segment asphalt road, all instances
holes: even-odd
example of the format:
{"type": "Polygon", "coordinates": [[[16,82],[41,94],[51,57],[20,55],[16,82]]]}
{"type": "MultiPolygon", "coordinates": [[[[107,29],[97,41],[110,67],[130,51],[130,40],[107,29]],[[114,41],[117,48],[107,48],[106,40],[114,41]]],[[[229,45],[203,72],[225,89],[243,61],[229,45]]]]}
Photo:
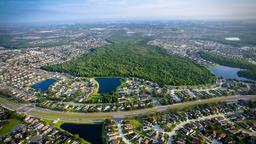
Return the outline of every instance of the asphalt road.
{"type": "Polygon", "coordinates": [[[62,121],[72,122],[91,121],[102,121],[107,118],[120,119],[127,117],[131,117],[139,115],[143,115],[155,112],[161,112],[166,111],[170,109],[184,108],[185,107],[202,104],[220,102],[227,101],[246,100],[252,99],[256,99],[256,95],[242,95],[238,96],[228,96],[218,97],[200,100],[193,101],[174,104],[162,106],[156,106],[152,108],[149,108],[137,110],[128,111],[108,112],[87,113],[71,112],[65,112],[55,111],[37,107],[33,107],[29,105],[21,105],[19,108],[12,106],[12,102],[0,101],[0,104],[5,107],[11,110],[14,110],[20,113],[22,113],[35,117],[49,119],[54,120],[59,119],[62,121]]]}

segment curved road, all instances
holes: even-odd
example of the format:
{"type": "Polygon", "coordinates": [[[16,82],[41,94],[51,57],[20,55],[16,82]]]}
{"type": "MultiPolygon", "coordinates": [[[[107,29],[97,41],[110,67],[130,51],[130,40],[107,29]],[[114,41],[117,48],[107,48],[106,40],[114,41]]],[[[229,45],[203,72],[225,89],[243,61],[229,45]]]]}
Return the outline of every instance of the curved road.
{"type": "Polygon", "coordinates": [[[63,112],[50,110],[29,105],[23,105],[25,104],[19,105],[17,108],[17,104],[2,98],[0,98],[0,104],[5,107],[11,110],[14,110],[20,113],[22,113],[35,117],[49,119],[54,120],[58,119],[62,121],[78,122],[87,121],[101,121],[105,119],[106,118],[114,118],[118,119],[122,118],[135,116],[140,115],[147,114],[155,112],[160,112],[165,111],[170,109],[174,109],[186,107],[196,105],[219,102],[228,101],[245,100],[256,99],[256,95],[240,95],[238,96],[228,96],[218,97],[200,100],[186,102],[168,105],[162,106],[156,106],[152,108],[148,108],[144,109],[129,111],[107,112],[88,113],[70,112],[63,112]]]}

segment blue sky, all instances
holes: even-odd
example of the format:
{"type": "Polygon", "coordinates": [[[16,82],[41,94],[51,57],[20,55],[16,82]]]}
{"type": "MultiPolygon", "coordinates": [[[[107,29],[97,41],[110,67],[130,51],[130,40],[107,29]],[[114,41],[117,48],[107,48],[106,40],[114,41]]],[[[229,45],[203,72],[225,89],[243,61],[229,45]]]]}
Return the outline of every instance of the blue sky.
{"type": "Polygon", "coordinates": [[[221,20],[244,19],[256,19],[256,0],[0,0],[0,23],[56,23],[60,22],[63,23],[67,22],[71,23],[80,22],[93,21],[116,20],[186,20],[221,20]]]}

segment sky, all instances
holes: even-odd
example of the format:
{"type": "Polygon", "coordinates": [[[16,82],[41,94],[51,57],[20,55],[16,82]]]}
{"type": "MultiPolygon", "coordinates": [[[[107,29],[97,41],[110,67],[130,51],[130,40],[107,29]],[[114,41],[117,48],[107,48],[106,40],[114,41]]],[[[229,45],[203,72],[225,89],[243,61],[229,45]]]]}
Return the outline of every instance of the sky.
{"type": "Polygon", "coordinates": [[[256,0],[0,0],[0,23],[8,24],[9,23],[73,23],[80,22],[118,20],[235,20],[256,19],[256,0]]]}

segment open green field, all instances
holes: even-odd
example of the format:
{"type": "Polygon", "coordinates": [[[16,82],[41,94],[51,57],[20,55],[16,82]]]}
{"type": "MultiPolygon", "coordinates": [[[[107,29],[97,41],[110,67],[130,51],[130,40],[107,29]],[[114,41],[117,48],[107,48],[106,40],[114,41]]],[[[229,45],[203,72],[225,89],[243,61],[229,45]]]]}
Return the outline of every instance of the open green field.
{"type": "Polygon", "coordinates": [[[44,66],[43,69],[51,71],[63,72],[71,74],[76,76],[91,77],[136,77],[141,78],[152,81],[161,85],[194,85],[211,83],[214,77],[207,68],[199,65],[193,61],[187,58],[183,58],[173,55],[169,55],[165,49],[146,45],[144,39],[133,37],[125,38],[127,37],[117,37],[119,38],[114,38],[112,43],[104,47],[94,49],[88,54],[76,59],[61,64],[44,66]]]}
{"type": "Polygon", "coordinates": [[[6,120],[8,121],[3,122],[3,125],[0,129],[0,135],[1,135],[5,134],[9,132],[17,125],[21,123],[20,120],[13,118],[15,119],[6,120]]]}
{"type": "Polygon", "coordinates": [[[78,123],[76,122],[83,123],[90,123],[96,120],[97,119],[103,119],[112,118],[112,116],[110,115],[98,115],[95,113],[92,115],[88,114],[88,115],[81,113],[64,112],[52,111],[43,111],[35,109],[32,110],[27,113],[27,114],[32,116],[44,119],[47,119],[48,121],[52,120],[61,119],[59,120],[63,122],[67,122],[74,123],[72,122],[78,123]]]}
{"type": "Polygon", "coordinates": [[[0,103],[3,103],[12,107],[13,108],[18,109],[20,106],[21,108],[21,106],[11,101],[4,98],[0,97],[0,103]]]}
{"type": "Polygon", "coordinates": [[[143,124],[137,120],[135,119],[131,119],[133,120],[129,120],[129,122],[133,127],[137,129],[138,128],[143,126],[143,124]]]}

